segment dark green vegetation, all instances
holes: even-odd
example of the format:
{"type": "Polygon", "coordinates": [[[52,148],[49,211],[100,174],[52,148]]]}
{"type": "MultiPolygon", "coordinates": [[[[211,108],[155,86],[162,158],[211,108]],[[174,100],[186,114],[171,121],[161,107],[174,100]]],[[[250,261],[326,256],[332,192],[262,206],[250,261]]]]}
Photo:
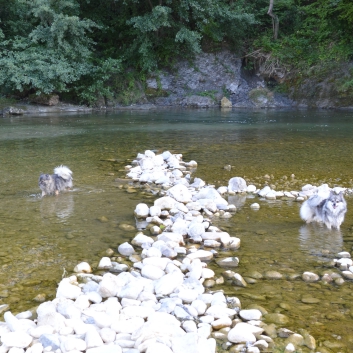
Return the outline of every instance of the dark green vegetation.
{"type": "MultiPolygon", "coordinates": [[[[329,64],[351,60],[353,55],[353,1],[347,0],[275,0],[270,17],[268,13],[271,0],[103,0],[0,0],[0,94],[24,97],[34,93],[59,93],[63,98],[91,104],[99,97],[121,97],[122,101],[128,102],[137,82],[143,82],[148,73],[173,64],[180,57],[192,59],[193,55],[201,51],[214,51],[226,48],[245,57],[244,64],[248,69],[265,62],[267,77],[275,76],[274,70],[279,68],[284,72],[294,73],[294,77],[305,75],[311,67],[324,67],[329,64]],[[278,32],[274,37],[273,22],[278,25],[278,32]]],[[[341,86],[342,91],[353,87],[353,75],[348,75],[341,86]]]]}

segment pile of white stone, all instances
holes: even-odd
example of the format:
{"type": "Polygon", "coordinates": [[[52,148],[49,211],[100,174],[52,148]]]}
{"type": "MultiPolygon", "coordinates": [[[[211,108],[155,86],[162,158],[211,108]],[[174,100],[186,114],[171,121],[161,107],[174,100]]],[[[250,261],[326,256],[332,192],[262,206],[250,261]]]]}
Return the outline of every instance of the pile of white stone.
{"type": "MultiPolygon", "coordinates": [[[[20,353],[26,352],[35,353],[49,352],[62,353],[72,352],[105,353],[137,353],[141,352],[154,353],[213,353],[217,350],[215,337],[229,342],[229,346],[233,343],[242,343],[247,352],[258,353],[260,349],[267,348],[272,341],[270,337],[263,335],[261,313],[258,309],[241,310],[238,298],[226,298],[222,292],[206,293],[201,281],[214,275],[212,270],[206,269],[206,264],[198,259],[186,257],[182,263],[158,256],[153,251],[146,256],[138,267],[141,271],[122,272],[118,276],[108,272],[102,276],[82,273],[62,280],[57,290],[56,299],[40,304],[37,310],[37,320],[30,320],[31,312],[24,312],[14,316],[9,311],[4,314],[5,322],[0,324],[1,352],[20,353]],[[84,283],[78,283],[79,277],[84,283]]],[[[90,272],[90,266],[86,263],[80,263],[75,270],[90,272]]]]}
{"type": "MultiPolygon", "coordinates": [[[[277,191],[270,188],[270,186],[265,186],[263,189],[254,191],[259,196],[269,200],[274,200],[279,198],[283,198],[290,199],[298,201],[304,201],[314,195],[318,193],[319,191],[324,189],[329,191],[330,189],[327,184],[323,184],[317,187],[316,185],[307,184],[303,186],[301,191],[277,191]]],[[[348,190],[346,188],[338,187],[331,188],[335,193],[344,192],[348,193],[348,190]]]]}
{"type": "MultiPolygon", "coordinates": [[[[334,259],[334,261],[335,265],[340,269],[342,274],[344,278],[351,280],[353,280],[353,262],[351,258],[351,254],[348,252],[344,251],[337,254],[338,259],[334,259]]],[[[326,276],[328,282],[329,281],[335,280],[335,278],[332,279],[332,274],[326,276]]]]}

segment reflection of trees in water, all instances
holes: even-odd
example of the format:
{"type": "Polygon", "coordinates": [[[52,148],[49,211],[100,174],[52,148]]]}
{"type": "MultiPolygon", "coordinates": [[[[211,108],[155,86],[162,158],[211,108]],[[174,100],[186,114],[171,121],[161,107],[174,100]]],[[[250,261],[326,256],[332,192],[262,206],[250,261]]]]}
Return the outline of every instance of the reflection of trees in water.
{"type": "Polygon", "coordinates": [[[61,219],[65,219],[71,216],[73,212],[74,208],[74,202],[73,195],[69,193],[64,193],[57,196],[47,196],[42,198],[41,203],[40,210],[42,218],[47,218],[55,216],[61,219]]]}
{"type": "Polygon", "coordinates": [[[343,250],[343,238],[340,230],[331,229],[331,231],[321,224],[314,223],[303,225],[299,230],[299,234],[300,246],[305,250],[312,254],[316,254],[318,255],[322,254],[322,251],[329,251],[329,253],[334,254],[339,252],[343,250]]]}

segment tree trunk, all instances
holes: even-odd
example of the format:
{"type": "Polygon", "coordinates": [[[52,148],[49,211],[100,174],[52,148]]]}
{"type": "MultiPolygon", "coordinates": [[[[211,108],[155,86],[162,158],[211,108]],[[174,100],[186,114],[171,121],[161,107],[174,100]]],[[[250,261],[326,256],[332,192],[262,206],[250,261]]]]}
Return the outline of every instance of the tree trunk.
{"type": "Polygon", "coordinates": [[[273,13],[273,10],[274,0],[270,0],[269,8],[267,14],[272,17],[273,31],[273,36],[276,41],[278,37],[279,24],[279,21],[278,16],[273,13]]]}

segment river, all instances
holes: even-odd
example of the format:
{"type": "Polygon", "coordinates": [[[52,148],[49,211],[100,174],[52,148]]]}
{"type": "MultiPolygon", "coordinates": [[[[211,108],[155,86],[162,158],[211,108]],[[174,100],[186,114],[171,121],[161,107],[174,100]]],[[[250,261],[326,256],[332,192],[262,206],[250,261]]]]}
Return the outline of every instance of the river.
{"type": "MultiPolygon", "coordinates": [[[[138,202],[153,203],[153,195],[138,190],[133,193],[127,192],[120,181],[125,175],[124,167],[140,152],[150,149],[158,153],[168,150],[174,153],[182,153],[185,161],[194,160],[199,163],[194,175],[216,186],[226,185],[231,177],[240,176],[259,187],[275,185],[277,190],[298,190],[305,184],[353,187],[351,161],[353,153],[353,111],[236,110],[215,110],[124,111],[112,113],[71,114],[6,117],[0,120],[0,230],[1,237],[0,258],[0,304],[9,304],[12,312],[16,313],[38,305],[38,294],[47,300],[54,299],[56,286],[64,274],[71,272],[77,263],[85,260],[94,266],[109,248],[116,250],[120,243],[131,240],[137,230],[126,229],[126,225],[135,226],[133,211],[138,202]],[[74,190],[56,196],[40,198],[38,179],[40,173],[52,173],[54,166],[65,164],[74,172],[74,190]],[[229,164],[232,170],[224,169],[229,164]]],[[[228,201],[235,204],[239,210],[230,220],[214,220],[214,224],[241,239],[241,248],[232,254],[240,258],[240,266],[235,270],[246,278],[256,271],[263,275],[273,269],[283,275],[282,279],[270,280],[263,276],[244,288],[225,285],[214,288],[239,297],[244,308],[251,304],[260,305],[269,312],[279,312],[289,316],[290,322],[286,327],[295,331],[302,328],[315,337],[322,352],[353,352],[353,283],[347,280],[341,285],[319,282],[309,284],[302,281],[299,275],[308,270],[321,275],[328,271],[340,273],[331,263],[339,251],[352,251],[353,239],[353,197],[347,196],[348,210],[341,231],[329,231],[319,226],[303,224],[299,217],[300,203],[293,201],[268,201],[250,196],[231,196],[228,201]],[[250,205],[253,201],[261,204],[259,212],[251,210],[250,205]],[[308,303],[307,297],[315,298],[314,303],[308,303]]],[[[210,266],[219,274],[223,271],[211,262],[210,266]]]]}

